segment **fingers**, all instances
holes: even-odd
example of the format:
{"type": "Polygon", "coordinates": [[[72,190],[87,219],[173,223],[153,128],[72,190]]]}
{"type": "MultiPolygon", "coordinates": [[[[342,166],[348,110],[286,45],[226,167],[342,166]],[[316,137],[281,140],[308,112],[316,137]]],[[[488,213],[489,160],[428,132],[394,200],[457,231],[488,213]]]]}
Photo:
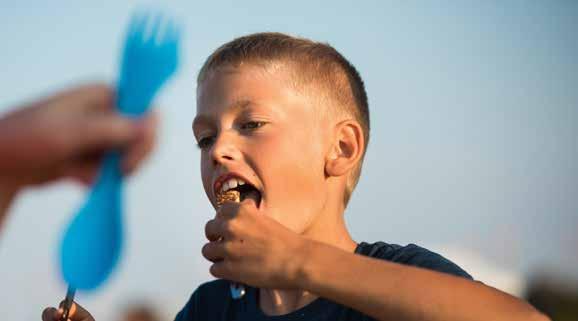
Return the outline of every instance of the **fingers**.
{"type": "Polygon", "coordinates": [[[221,205],[217,210],[216,215],[217,218],[227,219],[231,219],[235,217],[239,211],[241,203],[237,203],[232,201],[227,201],[221,205]]]}
{"type": "Polygon", "coordinates": [[[150,153],[153,149],[154,145],[158,120],[158,115],[152,114],[138,121],[125,120],[120,116],[110,116],[117,119],[107,123],[103,118],[83,129],[87,134],[83,135],[83,140],[76,142],[78,152],[71,151],[73,159],[71,163],[64,168],[66,176],[75,178],[85,185],[90,185],[95,179],[103,155],[106,150],[117,148],[123,148],[122,170],[124,174],[130,174],[135,171],[142,162],[150,153]],[[120,118],[120,124],[114,122],[120,118]]]}
{"type": "Polygon", "coordinates": [[[235,260],[240,257],[242,250],[240,243],[244,243],[243,230],[243,221],[241,215],[241,204],[233,202],[225,202],[217,211],[215,219],[209,220],[205,226],[205,235],[210,242],[204,245],[202,249],[202,253],[205,258],[212,262],[217,262],[231,260],[235,260]]]}
{"type": "Polygon", "coordinates": [[[233,238],[235,234],[239,229],[239,222],[233,220],[236,214],[238,207],[233,204],[230,208],[228,204],[232,202],[227,202],[217,211],[215,219],[208,221],[205,227],[205,235],[209,241],[217,241],[221,239],[229,240],[233,238]]]}
{"type": "Polygon", "coordinates": [[[71,99],[75,99],[79,105],[83,105],[86,106],[87,110],[114,110],[116,94],[113,88],[108,85],[101,83],[94,83],[81,86],[73,89],[70,95],[71,99]]]}
{"type": "Polygon", "coordinates": [[[83,128],[84,134],[74,143],[75,147],[69,148],[70,161],[62,167],[64,176],[74,178],[87,186],[94,182],[104,154],[109,149],[122,149],[123,157],[121,165],[124,174],[128,175],[135,171],[142,162],[150,153],[154,146],[158,116],[153,114],[140,120],[135,121],[112,115],[104,117],[98,116],[99,120],[93,120],[83,128]]]}
{"type": "Polygon", "coordinates": [[[58,110],[71,109],[78,111],[114,110],[115,93],[112,87],[103,83],[91,83],[64,90],[39,102],[41,104],[50,104],[56,106],[58,110]]]}
{"type": "Polygon", "coordinates": [[[76,142],[76,146],[70,146],[75,153],[78,149],[109,148],[118,147],[126,144],[138,136],[138,122],[122,116],[115,111],[114,105],[115,93],[109,86],[102,84],[89,84],[68,90],[54,96],[50,99],[48,104],[59,110],[65,109],[65,113],[57,115],[53,113],[47,115],[53,117],[60,116],[63,122],[62,126],[64,130],[69,129],[66,136],[73,136],[72,142],[76,142]]]}
{"type": "Polygon", "coordinates": [[[63,170],[63,176],[73,178],[77,180],[85,186],[89,186],[93,184],[96,178],[97,172],[102,158],[101,155],[77,162],[74,162],[71,166],[66,166],[63,170]]]}
{"type": "Polygon", "coordinates": [[[62,311],[60,311],[53,307],[49,307],[45,309],[42,314],[42,320],[45,321],[59,321],[60,317],[61,317],[62,311]]]}
{"type": "Polygon", "coordinates": [[[122,147],[135,140],[138,136],[138,127],[136,122],[114,113],[101,113],[103,114],[88,115],[77,120],[76,124],[71,124],[76,132],[71,149],[71,153],[95,150],[103,150],[122,147]]]}
{"type": "Polygon", "coordinates": [[[208,260],[212,262],[217,262],[223,260],[226,256],[227,252],[225,248],[226,245],[225,242],[211,242],[206,244],[205,244],[202,249],[202,255],[208,260]]]}
{"type": "Polygon", "coordinates": [[[80,321],[87,321],[91,320],[94,321],[91,315],[83,308],[75,302],[73,302],[69,312],[69,319],[73,321],[79,320],[80,321]]]}
{"type": "MultiPolygon", "coordinates": [[[[68,319],[71,320],[76,320],[80,318],[74,318],[78,309],[77,306],[77,304],[73,302],[69,310],[68,315],[68,319]]],[[[64,306],[66,301],[64,300],[59,304],[59,308],[58,310],[60,315],[62,315],[63,312],[64,314],[64,306]]]]}
{"type": "Polygon", "coordinates": [[[130,144],[128,146],[122,161],[122,166],[124,174],[129,174],[133,172],[151,152],[154,149],[156,138],[157,129],[159,121],[158,113],[154,112],[154,111],[147,116],[139,121],[138,127],[137,138],[130,144]]]}
{"type": "MultiPolygon", "coordinates": [[[[75,302],[73,302],[69,311],[68,320],[75,321],[94,321],[94,319],[90,313],[81,306],[75,302]]],[[[60,318],[63,312],[63,311],[62,307],[65,301],[62,301],[59,306],[61,307],[57,310],[57,316],[60,318]]],[[[45,321],[44,318],[43,321],[45,321]]],[[[55,319],[58,320],[60,319],[55,319]]]]}
{"type": "Polygon", "coordinates": [[[225,260],[214,263],[210,268],[209,271],[214,277],[218,278],[229,279],[234,281],[236,278],[232,273],[234,270],[231,262],[226,260],[225,260]]]}
{"type": "MultiPolygon", "coordinates": [[[[71,307],[68,316],[68,320],[75,321],[94,321],[93,317],[83,308],[79,305],[74,302],[71,307]]],[[[42,314],[42,321],[60,321],[63,313],[63,309],[62,307],[65,301],[61,301],[59,310],[53,307],[49,307],[44,310],[42,314]]]]}
{"type": "Polygon", "coordinates": [[[243,229],[247,222],[246,218],[250,211],[242,207],[251,206],[255,202],[251,200],[245,201],[238,203],[228,201],[223,204],[217,210],[215,219],[209,221],[205,226],[205,234],[208,240],[213,242],[221,239],[228,240],[238,239],[242,234],[243,229]]]}
{"type": "Polygon", "coordinates": [[[223,226],[224,220],[214,219],[208,222],[205,226],[205,234],[207,239],[212,242],[217,241],[222,238],[224,237],[224,230],[223,226]]]}

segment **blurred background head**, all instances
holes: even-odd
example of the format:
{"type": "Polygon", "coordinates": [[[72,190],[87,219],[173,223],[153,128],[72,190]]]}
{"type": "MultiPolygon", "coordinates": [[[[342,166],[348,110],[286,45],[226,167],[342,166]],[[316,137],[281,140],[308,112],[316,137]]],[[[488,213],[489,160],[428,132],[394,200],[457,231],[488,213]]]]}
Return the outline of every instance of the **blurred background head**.
{"type": "MultiPolygon", "coordinates": [[[[99,320],[112,319],[121,314],[117,303],[145,297],[158,307],[159,317],[170,321],[200,283],[209,279],[208,264],[199,253],[204,241],[203,225],[214,215],[201,187],[199,159],[191,129],[195,106],[195,80],[202,63],[215,48],[233,38],[253,32],[278,31],[330,43],[355,65],[365,82],[373,121],[371,142],[366,155],[362,176],[345,216],[356,241],[383,241],[401,244],[416,243],[445,255],[483,282],[519,296],[530,296],[537,271],[568,282],[578,280],[578,142],[578,75],[576,31],[578,27],[578,2],[480,2],[476,5],[443,1],[432,4],[369,1],[362,4],[296,1],[282,3],[222,1],[218,2],[164,1],[163,8],[176,15],[184,25],[183,67],[156,102],[163,121],[156,153],[127,184],[126,243],[119,267],[99,292],[78,295],[78,300],[99,320]]],[[[102,80],[114,83],[124,27],[139,2],[102,1],[92,6],[71,1],[22,1],[2,4],[0,96],[0,114],[43,94],[83,81],[102,80]]],[[[84,197],[84,190],[72,183],[64,182],[23,194],[13,208],[0,237],[0,315],[11,320],[37,320],[43,307],[59,303],[66,291],[57,266],[58,245],[66,224],[84,197]]]]}
{"type": "Polygon", "coordinates": [[[162,321],[157,310],[153,304],[149,302],[143,301],[141,302],[135,302],[125,305],[120,314],[117,321],[162,321]]]}

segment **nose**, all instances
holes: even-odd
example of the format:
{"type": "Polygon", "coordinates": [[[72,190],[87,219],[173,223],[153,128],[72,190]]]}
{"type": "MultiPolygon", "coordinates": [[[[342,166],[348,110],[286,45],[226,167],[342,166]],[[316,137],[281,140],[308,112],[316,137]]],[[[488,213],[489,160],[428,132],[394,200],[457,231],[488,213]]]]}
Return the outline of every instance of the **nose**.
{"type": "Polygon", "coordinates": [[[236,141],[232,134],[225,131],[223,131],[216,139],[212,147],[211,154],[212,162],[214,167],[215,166],[240,159],[240,152],[237,146],[236,141]]]}

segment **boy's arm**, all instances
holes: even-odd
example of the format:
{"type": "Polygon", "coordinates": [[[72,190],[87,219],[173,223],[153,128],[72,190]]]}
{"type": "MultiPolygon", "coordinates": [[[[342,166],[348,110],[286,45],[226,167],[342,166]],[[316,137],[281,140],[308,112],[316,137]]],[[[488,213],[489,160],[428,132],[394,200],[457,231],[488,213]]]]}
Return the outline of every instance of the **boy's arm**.
{"type": "Polygon", "coordinates": [[[202,248],[203,256],[214,263],[209,270],[216,277],[243,283],[262,288],[283,289],[299,289],[308,291],[354,309],[379,320],[429,320],[434,321],[521,320],[528,321],[549,319],[523,301],[480,283],[446,274],[371,258],[347,252],[336,247],[306,238],[286,228],[267,215],[260,213],[249,198],[240,204],[227,202],[220,207],[215,218],[207,223],[205,230],[209,242],[202,248]]]}
{"type": "Polygon", "coordinates": [[[300,259],[300,269],[296,280],[298,287],[355,309],[380,320],[465,320],[546,320],[548,319],[526,303],[509,295],[480,283],[447,274],[352,254],[319,242],[306,241],[300,259]]]}

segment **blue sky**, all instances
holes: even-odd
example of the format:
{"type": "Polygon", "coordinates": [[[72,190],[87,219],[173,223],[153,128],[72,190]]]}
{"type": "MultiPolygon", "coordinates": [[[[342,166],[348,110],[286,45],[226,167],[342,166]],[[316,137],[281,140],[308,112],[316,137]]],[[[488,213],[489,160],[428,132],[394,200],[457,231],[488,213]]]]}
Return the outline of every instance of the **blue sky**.
{"type": "MultiPolygon", "coordinates": [[[[121,301],[151,297],[171,316],[200,282],[209,279],[208,264],[200,257],[204,224],[213,214],[201,188],[197,151],[190,128],[195,108],[195,75],[206,57],[219,45],[238,36],[257,31],[280,31],[332,44],[358,68],[367,85],[372,121],[372,135],[361,180],[345,216],[356,241],[384,241],[401,244],[414,243],[439,250],[455,246],[471,251],[498,266],[523,276],[543,270],[557,271],[578,279],[578,197],[578,90],[578,45],[575,32],[578,28],[578,2],[481,1],[476,4],[446,1],[405,2],[369,1],[358,4],[343,1],[312,3],[308,1],[274,2],[221,2],[165,1],[160,7],[178,17],[184,27],[183,64],[179,74],[157,100],[163,119],[157,152],[131,181],[127,191],[127,242],[121,265],[100,292],[79,296],[101,320],[111,317],[121,301]]],[[[1,112],[66,86],[89,81],[114,82],[123,31],[131,13],[141,2],[102,1],[88,5],[73,1],[0,1],[1,112]]],[[[82,200],[85,192],[72,183],[62,183],[26,192],[18,201],[0,237],[0,313],[10,320],[38,320],[42,307],[59,302],[66,292],[57,268],[57,246],[66,222],[82,200]]]]}

